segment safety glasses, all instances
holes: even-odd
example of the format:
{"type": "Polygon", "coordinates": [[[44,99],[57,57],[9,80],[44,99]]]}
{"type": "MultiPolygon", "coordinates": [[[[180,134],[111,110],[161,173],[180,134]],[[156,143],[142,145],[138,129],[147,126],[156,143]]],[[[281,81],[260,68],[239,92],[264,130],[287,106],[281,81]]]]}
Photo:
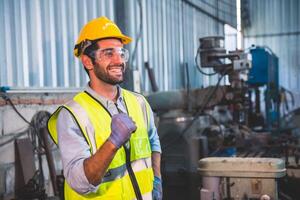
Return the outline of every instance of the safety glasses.
{"type": "Polygon", "coordinates": [[[129,58],[129,51],[127,49],[120,47],[117,47],[113,48],[109,48],[99,49],[93,52],[94,55],[93,55],[95,59],[99,61],[102,60],[110,60],[114,59],[119,58],[124,62],[127,62],[129,58]]]}

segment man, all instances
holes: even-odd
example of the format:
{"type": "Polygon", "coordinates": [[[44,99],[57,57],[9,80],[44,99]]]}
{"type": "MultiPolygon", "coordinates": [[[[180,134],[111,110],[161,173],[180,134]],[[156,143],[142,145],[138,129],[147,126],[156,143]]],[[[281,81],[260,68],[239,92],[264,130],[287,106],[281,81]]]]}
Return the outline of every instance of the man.
{"type": "Polygon", "coordinates": [[[89,76],[90,81],[84,92],[80,92],[69,102],[57,109],[49,120],[48,125],[49,131],[54,141],[58,144],[62,159],[65,181],[64,191],[66,200],[87,199],[107,199],[111,200],[132,199],[162,199],[162,192],[160,168],[160,157],[161,149],[157,132],[154,123],[153,114],[149,105],[143,96],[123,89],[118,84],[123,83],[125,68],[130,53],[122,46],[131,42],[131,38],[122,34],[116,24],[105,17],[100,17],[89,22],[82,28],[73,53],[81,60],[89,76]]]}

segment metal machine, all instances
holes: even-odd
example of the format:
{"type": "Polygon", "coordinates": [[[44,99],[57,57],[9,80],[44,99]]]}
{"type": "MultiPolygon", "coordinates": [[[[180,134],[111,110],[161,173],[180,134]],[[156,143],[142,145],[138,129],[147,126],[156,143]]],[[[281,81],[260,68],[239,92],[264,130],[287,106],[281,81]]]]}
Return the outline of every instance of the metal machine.
{"type": "MultiPolygon", "coordinates": [[[[222,45],[222,38],[219,37],[215,40],[211,37],[206,39],[200,39],[201,44],[198,53],[201,51],[201,63],[206,67],[214,67],[215,72],[220,74],[217,85],[201,89],[161,92],[157,92],[148,96],[148,100],[157,115],[158,123],[158,131],[163,149],[162,160],[162,169],[164,193],[164,199],[200,199],[199,187],[201,183],[200,175],[197,171],[199,159],[218,153],[228,155],[234,154],[234,149],[230,148],[235,144],[236,136],[241,128],[235,125],[228,127],[224,127],[219,122],[231,121],[238,122],[245,121],[244,117],[247,110],[240,105],[246,100],[245,95],[247,93],[244,86],[245,82],[243,72],[249,69],[251,64],[246,54],[241,51],[230,52],[229,57],[222,45]],[[221,79],[228,74],[231,85],[221,85],[221,79]],[[234,113],[233,118],[227,111],[223,109],[223,105],[230,106],[234,113]],[[217,53],[212,49],[218,49],[217,53]],[[217,58],[217,62],[213,61],[217,58]]],[[[197,53],[196,59],[199,57],[197,53]]]]}
{"type": "MultiPolygon", "coordinates": [[[[198,160],[208,157],[259,157],[278,158],[288,166],[287,162],[290,156],[295,156],[298,148],[295,142],[297,137],[289,135],[289,130],[279,129],[280,108],[278,77],[278,59],[268,48],[253,47],[248,51],[238,51],[227,52],[224,47],[224,37],[217,37],[210,37],[200,38],[200,44],[195,59],[199,72],[206,76],[218,75],[217,85],[201,89],[161,92],[157,92],[148,96],[148,100],[157,115],[158,131],[163,149],[162,160],[162,169],[164,193],[164,200],[191,199],[189,200],[200,199],[201,181],[203,174],[198,171],[198,160]],[[220,80],[227,76],[228,84],[222,86],[220,80]],[[265,109],[261,105],[261,100],[265,93],[265,109]],[[197,64],[200,57],[201,67],[197,64]]],[[[274,199],[284,196],[284,192],[277,193],[277,184],[273,184],[272,188],[268,188],[269,193],[264,190],[256,190],[255,198],[267,195],[274,199]]],[[[279,176],[276,172],[271,178],[276,181],[284,175],[280,172],[285,168],[281,167],[279,176]]],[[[244,199],[251,199],[252,191],[248,189],[249,195],[244,195],[244,199]]],[[[238,193],[237,189],[228,195],[232,197],[238,193]]],[[[225,171],[222,177],[231,177],[225,171]]],[[[243,183],[248,183],[244,175],[243,183]]],[[[259,180],[261,184],[265,184],[265,180],[259,180]]],[[[239,179],[236,173],[234,180],[239,179]]],[[[248,177],[252,180],[256,176],[248,177]]],[[[259,178],[264,179],[264,175],[259,178]]],[[[284,184],[280,184],[282,189],[284,184]]]]}
{"type": "Polygon", "coordinates": [[[278,133],[280,126],[279,119],[280,121],[280,104],[279,83],[278,58],[269,48],[265,47],[256,47],[254,46],[250,48],[250,52],[252,56],[252,67],[249,72],[249,77],[247,82],[249,87],[249,97],[251,100],[252,93],[255,93],[255,111],[250,109],[250,115],[251,119],[250,126],[257,126],[262,125],[265,129],[274,133],[278,133]],[[258,122],[257,117],[261,119],[261,113],[260,102],[261,96],[260,92],[262,87],[265,87],[264,93],[265,101],[265,122],[260,124],[254,122],[258,122]]]}
{"type": "MultiPolygon", "coordinates": [[[[216,36],[214,37],[205,37],[199,39],[200,44],[197,52],[200,53],[201,63],[201,68],[199,65],[197,69],[204,68],[213,68],[216,73],[222,74],[226,73],[230,74],[233,72],[239,72],[245,70],[251,69],[251,62],[248,58],[248,54],[243,51],[238,50],[236,51],[232,51],[227,53],[224,44],[224,37],[220,36],[216,36]]],[[[198,53],[196,57],[197,59],[198,53]]]]}
{"type": "Polygon", "coordinates": [[[284,177],[286,173],[285,165],[283,159],[273,158],[243,158],[221,157],[212,157],[199,160],[199,172],[202,176],[203,182],[201,192],[201,200],[205,200],[236,199],[254,199],[265,200],[278,199],[278,179],[284,177]]]}

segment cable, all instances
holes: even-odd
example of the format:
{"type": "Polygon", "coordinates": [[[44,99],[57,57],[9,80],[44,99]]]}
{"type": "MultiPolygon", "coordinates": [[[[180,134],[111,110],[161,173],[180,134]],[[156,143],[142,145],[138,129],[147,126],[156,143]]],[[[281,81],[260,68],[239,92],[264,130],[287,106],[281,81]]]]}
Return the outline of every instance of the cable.
{"type": "Polygon", "coordinates": [[[140,18],[139,31],[137,35],[137,37],[134,48],[132,54],[132,56],[130,60],[129,66],[130,68],[132,64],[135,60],[137,52],[137,49],[138,43],[142,35],[143,23],[142,24],[143,16],[142,5],[141,0],[137,0],[137,1],[139,8],[140,18]]]}
{"type": "Polygon", "coordinates": [[[222,23],[223,24],[227,24],[227,22],[226,21],[222,19],[217,16],[216,16],[210,12],[209,12],[205,9],[201,7],[197,4],[194,2],[189,1],[191,0],[182,0],[183,2],[184,3],[185,3],[195,9],[203,14],[204,14],[217,21],[218,22],[222,23]]]}
{"type": "MultiPolygon", "coordinates": [[[[229,2],[231,1],[228,2],[224,0],[218,0],[221,2],[225,5],[227,5],[234,9],[236,9],[236,3],[232,4],[232,3],[229,2]]],[[[235,16],[234,14],[233,16],[235,16]]],[[[234,2],[234,1],[233,0],[233,2],[234,2]]]]}
{"type": "MultiPolygon", "coordinates": [[[[27,120],[26,119],[17,109],[11,100],[6,94],[5,92],[0,92],[0,95],[5,101],[9,103],[9,104],[22,120],[30,126],[28,127],[31,127],[31,123],[27,120]]],[[[0,148],[1,147],[12,142],[19,137],[27,133],[28,133],[29,128],[24,131],[16,134],[15,136],[8,140],[0,144],[0,148]]]]}
{"type": "Polygon", "coordinates": [[[293,93],[289,90],[283,87],[282,87],[284,91],[290,95],[292,107],[295,105],[295,99],[293,93]]]}
{"type": "Polygon", "coordinates": [[[30,125],[30,122],[26,120],[24,116],[18,111],[11,100],[4,92],[0,92],[1,97],[12,106],[13,110],[21,117],[23,121],[30,125]]]}
{"type": "Polygon", "coordinates": [[[200,51],[201,47],[199,46],[197,50],[197,52],[195,58],[195,63],[198,70],[201,74],[208,76],[212,76],[217,74],[217,72],[209,73],[204,72],[198,64],[197,60],[198,58],[199,53],[200,55],[200,51]]]}
{"type": "Polygon", "coordinates": [[[5,142],[1,143],[0,147],[5,145],[13,141],[17,138],[25,134],[26,133],[28,133],[28,137],[29,137],[33,147],[34,152],[36,152],[38,156],[38,162],[39,168],[36,172],[32,179],[27,183],[24,187],[17,191],[18,193],[23,195],[25,194],[31,196],[29,195],[34,195],[34,197],[36,197],[35,195],[40,196],[42,200],[46,196],[44,186],[44,174],[42,164],[42,154],[45,152],[41,149],[45,149],[44,145],[42,141],[40,133],[43,128],[47,126],[47,122],[50,116],[50,113],[46,111],[41,111],[34,115],[31,122],[27,121],[25,117],[19,112],[11,100],[5,92],[0,92],[0,96],[7,102],[10,104],[13,109],[18,115],[21,118],[29,125],[28,129],[23,132],[19,133],[14,137],[5,142]]]}
{"type": "Polygon", "coordinates": [[[40,137],[39,131],[41,128],[46,126],[47,121],[51,114],[46,111],[43,111],[39,112],[32,118],[32,122],[30,122],[20,113],[6,93],[2,92],[0,92],[0,96],[7,102],[8,102],[13,109],[23,121],[29,125],[28,129],[23,132],[19,133],[14,137],[0,144],[0,147],[5,145],[13,141],[17,138],[27,133],[31,141],[32,145],[34,149],[37,153],[41,153],[40,147],[44,148],[44,144],[42,142],[41,135],[40,137]],[[38,140],[37,142],[36,138],[37,136],[38,140]]]}
{"type": "MultiPolygon", "coordinates": [[[[212,4],[209,3],[205,0],[199,0],[204,4],[205,4],[210,7],[216,11],[219,11],[225,14],[226,15],[228,15],[232,17],[236,17],[237,16],[232,13],[225,10],[220,9],[217,5],[217,7],[212,4]]],[[[234,5],[230,4],[229,4],[226,2],[222,1],[222,3],[230,6],[234,9],[236,9],[236,7],[234,5]]]]}
{"type": "Polygon", "coordinates": [[[194,115],[194,116],[193,120],[188,123],[187,125],[176,138],[172,140],[168,143],[163,146],[162,149],[164,150],[168,148],[176,141],[182,137],[198,118],[200,116],[207,105],[217,90],[223,77],[224,77],[226,73],[224,72],[219,78],[217,83],[215,87],[214,87],[212,91],[208,96],[202,105],[199,109],[194,115]]]}
{"type": "Polygon", "coordinates": [[[211,118],[216,125],[217,125],[220,130],[220,132],[223,136],[224,135],[223,132],[221,125],[217,120],[215,117],[208,113],[205,113],[203,114],[211,118]]]}

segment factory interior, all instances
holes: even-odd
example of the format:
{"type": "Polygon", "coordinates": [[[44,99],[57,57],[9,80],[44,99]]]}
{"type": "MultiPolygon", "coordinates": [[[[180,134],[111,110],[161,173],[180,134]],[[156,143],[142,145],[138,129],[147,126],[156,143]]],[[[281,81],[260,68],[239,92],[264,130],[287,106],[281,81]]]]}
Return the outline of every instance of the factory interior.
{"type": "Polygon", "coordinates": [[[0,0],[0,21],[2,25],[0,32],[0,127],[0,200],[63,200],[65,178],[59,149],[50,136],[47,124],[50,116],[59,106],[66,103],[79,92],[84,91],[89,81],[89,77],[80,61],[73,53],[75,43],[82,26],[92,19],[104,16],[115,22],[124,34],[132,37],[132,42],[124,46],[130,52],[124,75],[125,79],[121,87],[144,95],[152,109],[161,147],[161,174],[163,200],[300,200],[300,194],[300,0],[294,0],[30,0],[0,0]]]}

